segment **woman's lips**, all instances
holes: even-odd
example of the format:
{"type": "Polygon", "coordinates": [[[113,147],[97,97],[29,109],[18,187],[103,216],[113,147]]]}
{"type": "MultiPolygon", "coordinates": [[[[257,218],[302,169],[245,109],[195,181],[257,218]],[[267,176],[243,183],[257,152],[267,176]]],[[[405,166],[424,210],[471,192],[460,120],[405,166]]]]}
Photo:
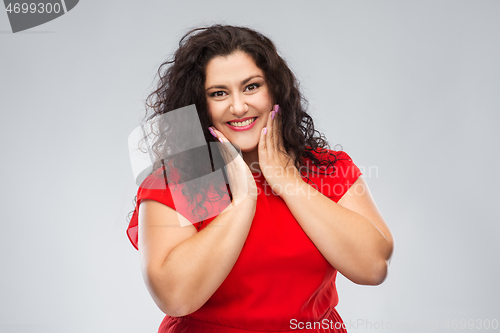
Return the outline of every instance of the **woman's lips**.
{"type": "Polygon", "coordinates": [[[245,121],[249,119],[254,119],[250,124],[243,126],[234,126],[227,122],[228,127],[235,131],[243,131],[251,129],[255,124],[258,117],[250,117],[252,118],[243,119],[238,122],[242,122],[245,121]]]}

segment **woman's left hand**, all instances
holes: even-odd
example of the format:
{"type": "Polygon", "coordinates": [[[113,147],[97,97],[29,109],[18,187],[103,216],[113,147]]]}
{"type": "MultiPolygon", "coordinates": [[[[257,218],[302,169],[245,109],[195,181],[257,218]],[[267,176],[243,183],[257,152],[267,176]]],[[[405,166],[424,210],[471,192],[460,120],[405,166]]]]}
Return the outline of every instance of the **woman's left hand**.
{"type": "Polygon", "coordinates": [[[260,168],[267,182],[276,194],[280,195],[287,189],[289,184],[295,185],[301,183],[302,179],[297,169],[294,164],[294,155],[286,152],[283,146],[282,135],[280,130],[281,126],[281,113],[277,104],[272,112],[270,112],[266,127],[262,130],[258,147],[259,161],[260,168]]]}
{"type": "Polygon", "coordinates": [[[294,164],[294,155],[286,153],[282,144],[281,123],[281,116],[278,112],[273,118],[271,113],[267,123],[267,133],[262,132],[258,148],[260,168],[273,191],[282,198],[292,214],[306,234],[330,264],[350,280],[359,284],[375,285],[382,283],[387,274],[388,261],[392,253],[393,245],[392,235],[380,214],[370,194],[367,186],[361,176],[355,182],[337,203],[304,181],[294,164]],[[360,195],[359,186],[362,190],[360,195]]]}

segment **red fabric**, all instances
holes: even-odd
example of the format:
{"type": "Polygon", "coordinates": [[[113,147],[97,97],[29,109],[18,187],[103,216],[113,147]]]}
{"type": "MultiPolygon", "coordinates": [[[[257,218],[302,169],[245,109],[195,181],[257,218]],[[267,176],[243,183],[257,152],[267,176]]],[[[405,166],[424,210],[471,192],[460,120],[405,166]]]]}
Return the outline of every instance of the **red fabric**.
{"type": "MultiPolygon", "coordinates": [[[[254,174],[259,192],[256,212],[246,241],[235,265],[223,283],[208,301],[199,309],[190,315],[178,318],[166,316],[160,326],[158,333],[189,332],[220,332],[224,333],[249,332],[345,332],[341,325],[342,320],[334,308],[338,302],[335,280],[337,272],[326,260],[307,236],[293,216],[285,203],[278,195],[274,194],[261,174],[254,174]],[[299,322],[306,326],[308,322],[313,326],[315,321],[320,329],[300,329],[299,322]]],[[[330,159],[337,156],[334,173],[330,176],[308,173],[309,183],[322,193],[337,202],[362,173],[345,152],[327,151],[331,154],[325,156],[330,159]]],[[[128,228],[127,233],[133,245],[137,248],[137,212],[142,199],[153,199],[174,208],[171,194],[165,189],[144,189],[157,181],[149,176],[139,188],[136,207],[128,228]]],[[[212,220],[209,219],[196,228],[200,231],[212,220]]]]}

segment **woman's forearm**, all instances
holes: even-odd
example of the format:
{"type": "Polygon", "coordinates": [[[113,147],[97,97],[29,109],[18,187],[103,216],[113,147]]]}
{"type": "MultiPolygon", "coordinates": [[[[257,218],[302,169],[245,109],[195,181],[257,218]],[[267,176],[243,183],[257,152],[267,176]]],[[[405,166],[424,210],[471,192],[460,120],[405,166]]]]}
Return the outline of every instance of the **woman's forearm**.
{"type": "Polygon", "coordinates": [[[366,217],[352,210],[346,208],[333,201],[302,180],[295,179],[281,195],[292,213],[304,231],[330,264],[345,276],[357,284],[379,284],[384,280],[387,272],[387,263],[392,253],[392,237],[383,233],[376,225],[366,217]]]}
{"type": "Polygon", "coordinates": [[[255,213],[256,205],[255,198],[249,196],[236,205],[220,214],[204,229],[180,243],[167,256],[161,266],[157,268],[152,276],[155,293],[160,299],[162,305],[161,309],[166,313],[173,316],[182,316],[193,312],[200,308],[213,294],[223,282],[233,267],[241,251],[248,234],[255,213]]]}

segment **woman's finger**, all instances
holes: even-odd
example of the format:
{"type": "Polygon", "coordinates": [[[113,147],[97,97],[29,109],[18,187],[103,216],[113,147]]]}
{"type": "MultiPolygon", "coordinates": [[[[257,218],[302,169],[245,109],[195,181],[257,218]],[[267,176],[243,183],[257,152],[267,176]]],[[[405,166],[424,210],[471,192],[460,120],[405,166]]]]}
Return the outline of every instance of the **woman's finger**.
{"type": "Polygon", "coordinates": [[[274,152],[275,148],[274,143],[274,135],[275,137],[273,122],[275,114],[274,109],[269,114],[267,121],[266,146],[266,150],[267,148],[268,153],[273,152],[274,152]]]}
{"type": "Polygon", "coordinates": [[[222,133],[217,130],[213,127],[209,127],[209,132],[222,143],[223,141],[222,137],[223,138],[225,139],[225,138],[222,134],[222,133]]]}
{"type": "Polygon", "coordinates": [[[280,136],[281,138],[280,131],[280,122],[281,118],[278,111],[279,109],[279,105],[275,105],[274,111],[273,128],[273,143],[276,151],[280,151],[280,136]]]}
{"type": "Polygon", "coordinates": [[[267,131],[268,130],[267,127],[264,127],[261,131],[260,136],[258,148],[260,151],[265,152],[267,151],[266,141],[267,131]]]}

